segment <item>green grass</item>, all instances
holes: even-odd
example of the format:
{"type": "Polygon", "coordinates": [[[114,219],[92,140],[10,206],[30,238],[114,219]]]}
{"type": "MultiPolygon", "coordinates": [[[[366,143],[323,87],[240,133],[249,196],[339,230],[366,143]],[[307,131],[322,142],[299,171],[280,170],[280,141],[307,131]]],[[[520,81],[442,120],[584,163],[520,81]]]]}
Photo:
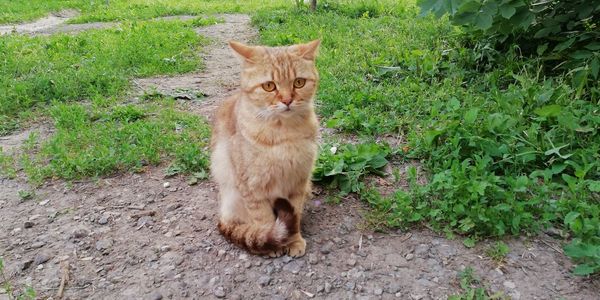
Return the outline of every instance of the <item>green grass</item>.
{"type": "MultiPolygon", "coordinates": [[[[417,18],[418,12],[411,1],[385,2],[367,1],[339,4],[323,1],[317,14],[302,10],[261,10],[253,20],[261,31],[261,42],[271,45],[281,45],[319,38],[323,40],[318,65],[321,75],[318,108],[323,124],[339,131],[365,137],[388,134],[407,136],[410,151],[405,154],[393,148],[397,159],[421,159],[429,173],[427,185],[417,185],[415,168],[409,170],[410,189],[383,196],[366,185],[358,194],[374,207],[382,224],[393,227],[404,227],[424,223],[451,236],[457,234],[470,236],[470,240],[538,232],[548,226],[564,227],[585,247],[600,250],[600,224],[600,121],[597,94],[572,87],[569,75],[551,77],[543,74],[540,60],[520,56],[517,48],[499,56],[488,49],[475,47],[477,41],[450,26],[445,19],[417,18]]],[[[584,270],[598,270],[598,265],[584,270]]]]}
{"type": "Polygon", "coordinates": [[[121,171],[142,171],[146,165],[157,165],[166,160],[171,161],[178,166],[181,173],[204,172],[208,167],[207,145],[210,134],[209,126],[200,117],[180,111],[175,106],[173,99],[161,99],[148,103],[134,105],[130,104],[124,105],[118,104],[116,100],[95,102],[91,105],[77,104],[56,104],[49,110],[56,131],[48,140],[37,142],[20,157],[21,164],[32,182],[38,183],[47,178],[63,178],[68,180],[107,175],[121,171]]]}
{"type": "Polygon", "coordinates": [[[54,100],[60,102],[85,100],[95,97],[107,97],[121,95],[128,89],[131,78],[149,76],[157,74],[170,74],[188,72],[199,68],[198,52],[203,41],[193,30],[192,25],[193,21],[161,21],[159,22],[126,22],[112,29],[86,31],[77,35],[55,35],[48,37],[34,37],[19,35],[11,35],[0,38],[0,88],[3,92],[0,96],[0,132],[5,134],[15,129],[15,121],[28,115],[32,108],[49,103],[54,100]]]}
{"type": "Polygon", "coordinates": [[[14,23],[32,20],[63,9],[75,9],[81,12],[81,15],[70,21],[74,23],[83,23],[99,21],[115,21],[148,19],[162,16],[179,15],[193,15],[231,12],[251,13],[259,9],[291,7],[294,1],[276,0],[263,1],[253,0],[231,0],[227,1],[215,0],[134,0],[0,0],[0,23],[14,23]]]}

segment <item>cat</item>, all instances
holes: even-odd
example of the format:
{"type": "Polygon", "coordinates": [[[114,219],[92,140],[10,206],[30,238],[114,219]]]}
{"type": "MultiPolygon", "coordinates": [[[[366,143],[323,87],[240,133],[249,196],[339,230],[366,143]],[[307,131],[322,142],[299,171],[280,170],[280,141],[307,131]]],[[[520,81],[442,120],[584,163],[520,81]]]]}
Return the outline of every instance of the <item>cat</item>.
{"type": "Polygon", "coordinates": [[[300,232],[300,224],[304,205],[311,193],[311,176],[317,153],[318,120],[314,111],[313,100],[318,86],[319,76],[315,65],[320,39],[308,43],[282,47],[250,46],[234,41],[228,43],[242,61],[241,88],[238,93],[224,101],[216,113],[211,144],[211,173],[219,188],[220,207],[219,232],[230,241],[254,254],[276,257],[286,254],[293,257],[304,256],[306,243],[300,232]]]}

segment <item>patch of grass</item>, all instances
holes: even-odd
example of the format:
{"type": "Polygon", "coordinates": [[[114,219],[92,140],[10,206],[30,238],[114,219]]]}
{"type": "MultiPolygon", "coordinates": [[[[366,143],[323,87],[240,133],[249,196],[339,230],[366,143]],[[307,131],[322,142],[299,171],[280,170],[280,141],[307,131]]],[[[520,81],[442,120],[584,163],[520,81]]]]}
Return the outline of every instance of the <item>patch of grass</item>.
{"type": "Polygon", "coordinates": [[[103,30],[91,30],[75,35],[55,35],[48,37],[35,37],[16,35],[11,35],[0,38],[0,59],[2,66],[0,72],[0,115],[1,125],[0,130],[6,133],[14,127],[13,123],[36,106],[49,103],[54,100],[63,102],[70,101],[78,101],[95,97],[107,97],[121,94],[128,88],[131,77],[143,77],[158,74],[168,74],[188,72],[197,69],[200,63],[197,53],[203,40],[192,29],[192,22],[170,21],[158,21],[156,22],[126,22],[115,28],[103,30]]]}
{"type": "Polygon", "coordinates": [[[324,5],[316,14],[303,10],[261,10],[254,19],[261,32],[261,41],[270,45],[297,43],[320,37],[323,41],[318,64],[322,76],[318,98],[319,111],[326,126],[361,136],[401,134],[409,138],[409,157],[421,159],[430,175],[427,185],[421,186],[413,182],[409,191],[400,190],[384,198],[374,190],[364,189],[361,196],[386,216],[383,220],[390,226],[405,226],[426,222],[432,227],[451,235],[455,233],[470,236],[469,241],[491,236],[515,235],[525,232],[536,232],[547,226],[564,226],[577,238],[591,245],[600,245],[600,123],[597,93],[581,93],[570,86],[568,76],[550,76],[543,74],[540,61],[520,56],[518,48],[512,48],[491,64],[485,48],[470,47],[471,40],[443,19],[418,18],[413,1],[397,1],[381,5],[376,0],[324,5]]]}
{"type": "Polygon", "coordinates": [[[21,200],[22,201],[26,201],[34,198],[35,196],[35,192],[33,191],[24,190],[20,190],[19,192],[18,190],[18,195],[21,200]]]}
{"type": "Polygon", "coordinates": [[[486,251],[486,255],[496,262],[499,263],[503,262],[507,254],[510,253],[510,249],[508,245],[501,241],[499,241],[489,247],[486,251]]]}
{"type": "Polygon", "coordinates": [[[75,23],[82,23],[99,21],[103,22],[107,21],[140,20],[173,15],[195,15],[211,13],[223,13],[228,12],[251,13],[259,9],[272,8],[270,9],[289,7],[293,5],[293,1],[279,0],[260,1],[256,0],[230,0],[226,1],[214,0],[205,0],[201,1],[191,0],[100,0],[96,1],[84,0],[13,0],[0,2],[0,23],[12,23],[31,20],[41,17],[51,12],[55,12],[65,9],[76,9],[82,13],[71,22],[75,23]]]}
{"type": "Polygon", "coordinates": [[[16,172],[14,160],[13,156],[5,153],[2,150],[2,148],[0,148],[0,176],[6,177],[9,178],[15,178],[16,176],[16,172]]]}
{"type": "Polygon", "coordinates": [[[1,288],[4,289],[9,300],[32,300],[36,299],[36,293],[34,289],[30,286],[24,286],[22,292],[17,292],[17,295],[15,297],[15,287],[11,283],[6,275],[4,271],[5,267],[3,257],[0,257],[0,278],[2,281],[0,285],[1,288]]]}
{"type": "Polygon", "coordinates": [[[481,281],[475,273],[472,267],[467,267],[459,273],[458,276],[460,286],[463,291],[462,293],[457,295],[453,295],[448,298],[450,300],[480,300],[503,299],[511,299],[508,297],[504,296],[502,292],[498,292],[491,295],[483,285],[481,281]]]}
{"type": "Polygon", "coordinates": [[[100,105],[68,104],[59,103],[53,106],[50,112],[55,128],[55,133],[46,141],[41,142],[23,155],[20,162],[32,182],[38,183],[47,178],[61,178],[69,180],[106,175],[121,171],[141,171],[147,165],[157,165],[164,160],[173,160],[181,168],[181,172],[188,173],[205,171],[208,167],[207,145],[210,134],[210,128],[200,117],[176,110],[174,100],[164,100],[159,103],[153,103],[142,105],[123,105],[108,102],[100,105]]]}

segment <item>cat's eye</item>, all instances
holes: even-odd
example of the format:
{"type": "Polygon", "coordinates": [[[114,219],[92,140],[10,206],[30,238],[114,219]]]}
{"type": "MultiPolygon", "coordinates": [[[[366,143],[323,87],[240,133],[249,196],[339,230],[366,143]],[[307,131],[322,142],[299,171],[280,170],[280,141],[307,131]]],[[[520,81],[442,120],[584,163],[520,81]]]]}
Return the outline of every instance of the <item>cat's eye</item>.
{"type": "Polygon", "coordinates": [[[263,82],[262,87],[265,91],[270,92],[274,91],[276,88],[276,86],[274,82],[270,81],[265,83],[264,84],[263,82]]]}
{"type": "Polygon", "coordinates": [[[294,81],[293,86],[294,84],[294,88],[301,88],[305,85],[306,81],[306,79],[302,78],[296,78],[294,81]]]}

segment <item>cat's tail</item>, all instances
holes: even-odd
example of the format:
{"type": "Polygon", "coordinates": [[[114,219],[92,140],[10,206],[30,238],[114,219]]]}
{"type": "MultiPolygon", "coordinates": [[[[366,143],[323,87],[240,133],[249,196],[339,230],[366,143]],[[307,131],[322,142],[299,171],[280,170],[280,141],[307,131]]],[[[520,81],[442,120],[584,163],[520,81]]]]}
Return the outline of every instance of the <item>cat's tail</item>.
{"type": "Polygon", "coordinates": [[[279,198],[274,203],[273,209],[276,216],[276,220],[273,224],[265,225],[258,225],[250,223],[228,222],[219,221],[218,228],[222,235],[235,244],[255,254],[266,254],[277,251],[282,247],[286,245],[289,237],[299,232],[298,220],[293,208],[287,199],[279,198]]]}

